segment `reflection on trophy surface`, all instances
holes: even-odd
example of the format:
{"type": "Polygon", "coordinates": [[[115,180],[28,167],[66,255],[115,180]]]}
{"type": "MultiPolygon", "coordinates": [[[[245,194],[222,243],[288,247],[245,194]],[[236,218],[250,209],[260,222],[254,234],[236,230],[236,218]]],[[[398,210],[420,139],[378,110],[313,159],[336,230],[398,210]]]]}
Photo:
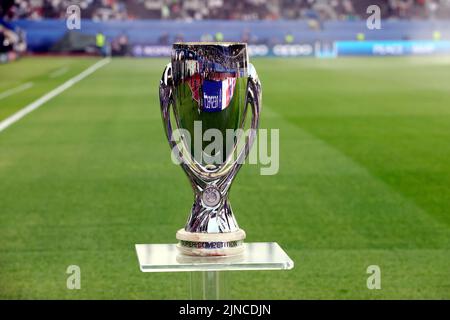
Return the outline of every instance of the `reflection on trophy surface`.
{"type": "Polygon", "coordinates": [[[255,138],[258,126],[261,103],[261,86],[254,67],[248,62],[247,45],[242,43],[177,43],[173,45],[171,63],[166,66],[160,84],[160,97],[161,109],[165,131],[171,147],[190,180],[195,195],[195,199],[186,226],[178,231],[176,236],[179,241],[178,247],[181,253],[189,255],[217,256],[238,254],[242,252],[245,233],[237,224],[228,198],[228,193],[233,180],[248,155],[255,138]],[[211,142],[219,136],[223,137],[223,143],[218,147],[211,148],[211,142]],[[247,122],[249,126],[248,135],[243,134],[247,122]],[[174,115],[171,119],[171,109],[174,115]]]}

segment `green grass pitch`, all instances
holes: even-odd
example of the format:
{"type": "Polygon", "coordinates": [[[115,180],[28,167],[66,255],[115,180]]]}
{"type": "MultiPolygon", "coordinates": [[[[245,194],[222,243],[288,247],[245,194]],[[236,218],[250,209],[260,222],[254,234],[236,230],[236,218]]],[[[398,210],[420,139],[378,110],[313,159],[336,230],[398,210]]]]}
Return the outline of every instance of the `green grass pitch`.
{"type": "MultiPolygon", "coordinates": [[[[245,165],[234,182],[230,197],[238,222],[247,231],[247,241],[278,241],[296,263],[293,271],[233,272],[229,274],[229,293],[231,298],[268,299],[365,299],[450,298],[450,58],[431,58],[345,58],[334,60],[297,59],[253,59],[263,85],[263,104],[261,128],[280,128],[280,172],[275,176],[260,176],[258,166],[245,165]],[[368,265],[379,265],[381,269],[381,290],[367,290],[368,265]]],[[[158,82],[167,59],[116,59],[0,133],[0,299],[57,299],[151,299],[188,298],[188,274],[146,274],[139,272],[134,243],[175,243],[175,233],[186,221],[193,197],[188,181],[181,169],[171,163],[169,147],[163,133],[158,98],[158,82]],[[67,290],[65,269],[72,263],[81,267],[81,290],[67,290]]],[[[0,120],[20,109],[94,63],[95,58],[25,58],[20,61],[0,66],[0,93],[26,82],[33,82],[33,87],[0,100],[0,120]]]]}

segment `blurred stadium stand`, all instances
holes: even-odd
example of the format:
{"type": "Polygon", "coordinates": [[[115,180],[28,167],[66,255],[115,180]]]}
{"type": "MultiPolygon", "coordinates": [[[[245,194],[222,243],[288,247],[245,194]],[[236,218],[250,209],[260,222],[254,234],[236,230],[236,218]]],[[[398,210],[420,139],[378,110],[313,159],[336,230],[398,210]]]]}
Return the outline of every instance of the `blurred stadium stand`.
{"type": "Polygon", "coordinates": [[[366,8],[370,5],[379,5],[385,18],[415,19],[445,19],[450,17],[450,1],[446,0],[331,0],[122,0],[6,0],[3,6],[2,15],[7,19],[38,19],[49,18],[53,19],[64,18],[66,7],[72,4],[78,4],[83,11],[84,18],[97,21],[114,20],[145,19],[190,20],[255,20],[306,19],[311,18],[349,20],[360,19],[366,16],[366,8]]]}
{"type": "Polygon", "coordinates": [[[177,41],[240,41],[249,43],[251,55],[313,56],[339,56],[339,49],[348,48],[340,53],[369,54],[376,52],[384,54],[447,53],[447,44],[450,48],[450,0],[248,0],[92,0],[2,0],[0,23],[7,29],[26,34],[28,51],[36,53],[54,52],[56,48],[64,52],[79,52],[80,45],[74,44],[71,48],[71,41],[90,38],[90,53],[95,52],[95,36],[102,33],[106,38],[106,42],[112,49],[113,55],[158,56],[170,54],[170,44],[177,41]],[[69,35],[65,20],[67,7],[74,4],[81,8],[81,29],[72,31],[82,35],[69,35]],[[366,25],[367,7],[374,4],[380,7],[383,21],[381,30],[369,30],[366,25]],[[398,48],[409,41],[404,49],[398,48]]]}

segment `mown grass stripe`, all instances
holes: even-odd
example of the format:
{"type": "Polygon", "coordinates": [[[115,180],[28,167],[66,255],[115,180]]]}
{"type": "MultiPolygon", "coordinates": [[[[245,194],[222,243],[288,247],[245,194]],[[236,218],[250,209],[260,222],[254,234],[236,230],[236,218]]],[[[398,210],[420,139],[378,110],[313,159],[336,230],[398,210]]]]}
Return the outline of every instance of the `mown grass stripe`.
{"type": "Polygon", "coordinates": [[[14,114],[4,120],[0,124],[0,132],[4,130],[25,116],[56,96],[60,94],[75,84],[94,72],[103,66],[110,62],[110,58],[104,58],[91,66],[76,76],[68,80],[61,85],[46,94],[28,105],[14,114]]]}

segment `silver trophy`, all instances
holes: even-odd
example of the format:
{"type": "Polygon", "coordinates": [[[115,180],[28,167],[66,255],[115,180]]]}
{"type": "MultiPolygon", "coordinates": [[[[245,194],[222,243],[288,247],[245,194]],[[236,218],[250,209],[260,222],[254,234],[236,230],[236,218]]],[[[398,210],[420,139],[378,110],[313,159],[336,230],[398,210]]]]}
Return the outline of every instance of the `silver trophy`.
{"type": "Polygon", "coordinates": [[[254,67],[249,62],[246,43],[177,43],[173,45],[171,61],[164,70],[159,89],[161,110],[164,127],[170,146],[188,177],[194,190],[195,198],[186,226],[177,232],[176,237],[179,241],[178,248],[183,255],[224,256],[239,254],[243,251],[243,244],[246,234],[237,224],[228,198],[228,194],[233,180],[245,160],[256,137],[256,131],[258,127],[261,104],[261,85],[254,67]],[[204,141],[203,137],[211,128],[225,137],[222,147],[208,150],[209,141],[204,141]],[[251,119],[246,118],[249,108],[251,112],[251,119]],[[230,130],[239,134],[229,135],[230,130]],[[250,130],[244,131],[246,123],[250,130]],[[202,141],[199,145],[192,141],[202,141]]]}

